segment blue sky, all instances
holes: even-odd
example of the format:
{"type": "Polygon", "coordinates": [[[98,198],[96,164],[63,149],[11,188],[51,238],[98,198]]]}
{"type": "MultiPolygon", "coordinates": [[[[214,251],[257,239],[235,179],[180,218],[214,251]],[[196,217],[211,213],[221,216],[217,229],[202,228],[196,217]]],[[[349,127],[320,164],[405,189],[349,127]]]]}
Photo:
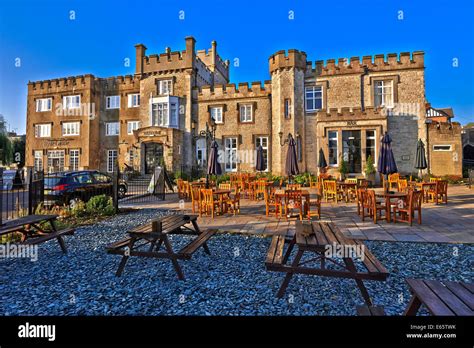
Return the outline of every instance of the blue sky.
{"type": "Polygon", "coordinates": [[[277,50],[293,48],[304,50],[311,61],[335,58],[421,50],[425,51],[426,98],[436,107],[453,106],[457,121],[463,124],[474,120],[474,0],[443,1],[399,0],[318,1],[312,0],[270,1],[177,1],[143,0],[125,1],[71,0],[0,0],[0,113],[4,115],[12,128],[20,132],[25,131],[27,82],[90,73],[103,77],[134,73],[134,43],[144,43],[148,48],[147,54],[161,53],[167,45],[174,50],[184,50],[184,37],[190,35],[196,37],[198,49],[209,48],[211,40],[217,40],[219,54],[225,59],[239,58],[240,66],[231,68],[231,79],[234,83],[269,79],[268,57],[277,50]],[[127,57],[133,62],[130,67],[123,66],[127,57]],[[15,67],[15,58],[21,58],[21,67],[15,67]],[[294,20],[288,20],[289,10],[294,11],[294,20]],[[69,20],[70,11],[75,11],[75,20],[69,20]],[[459,67],[453,67],[453,58],[458,59],[459,67]],[[179,13],[184,10],[185,20],[180,20],[179,13]],[[403,11],[403,19],[399,20],[399,11],[403,11]]]}

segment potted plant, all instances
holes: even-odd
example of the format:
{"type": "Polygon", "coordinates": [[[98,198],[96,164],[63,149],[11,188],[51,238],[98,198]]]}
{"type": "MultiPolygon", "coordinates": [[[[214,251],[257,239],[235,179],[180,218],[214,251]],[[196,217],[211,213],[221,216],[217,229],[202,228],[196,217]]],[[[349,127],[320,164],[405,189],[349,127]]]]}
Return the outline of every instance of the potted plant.
{"type": "Polygon", "coordinates": [[[346,175],[349,171],[349,169],[347,163],[343,158],[341,155],[341,158],[339,168],[339,172],[341,176],[341,180],[344,180],[346,175]]]}
{"type": "Polygon", "coordinates": [[[364,170],[364,173],[367,180],[370,181],[372,187],[375,183],[375,176],[376,170],[374,165],[374,161],[371,155],[369,155],[366,162],[364,170]]]}

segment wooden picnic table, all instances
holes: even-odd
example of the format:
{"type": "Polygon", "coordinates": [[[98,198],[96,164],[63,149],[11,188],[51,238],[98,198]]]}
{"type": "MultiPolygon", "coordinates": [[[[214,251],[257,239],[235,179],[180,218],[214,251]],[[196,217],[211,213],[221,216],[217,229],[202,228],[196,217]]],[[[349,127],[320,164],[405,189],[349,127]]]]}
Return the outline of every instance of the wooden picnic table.
{"type": "Polygon", "coordinates": [[[474,284],[470,283],[447,281],[442,282],[434,280],[412,279],[405,280],[409,285],[412,297],[406,309],[404,314],[409,316],[416,315],[421,305],[424,304],[431,314],[437,316],[474,316],[474,284]]]}
{"type": "Polygon", "coordinates": [[[76,231],[72,228],[67,228],[62,230],[58,230],[55,223],[59,215],[30,215],[9,221],[0,226],[0,236],[17,232],[21,234],[20,242],[29,245],[34,245],[42,243],[52,239],[56,238],[60,246],[63,253],[68,253],[63,239],[63,235],[72,235],[76,231]],[[42,225],[49,225],[51,229],[50,231],[46,230],[42,225]]]}
{"type": "Polygon", "coordinates": [[[177,259],[190,259],[193,253],[202,247],[207,254],[210,254],[206,241],[218,231],[213,229],[202,232],[199,228],[197,221],[198,215],[192,215],[176,214],[153,220],[150,222],[136,227],[128,231],[129,237],[114,243],[106,247],[108,253],[123,255],[117,271],[115,275],[120,276],[130,256],[161,258],[170,259],[175,269],[180,280],[185,280],[184,275],[177,259]],[[196,237],[179,251],[175,252],[168,237],[169,234],[184,235],[192,235],[196,237]],[[164,246],[164,250],[160,252],[161,246],[164,246]]]}
{"type": "Polygon", "coordinates": [[[408,193],[398,192],[379,192],[374,194],[376,195],[374,196],[384,198],[385,202],[386,215],[386,219],[387,223],[392,221],[391,216],[391,199],[397,199],[395,198],[402,199],[408,197],[408,193]]]}
{"type": "Polygon", "coordinates": [[[287,273],[276,296],[281,298],[284,294],[293,274],[301,274],[354,279],[367,305],[371,307],[372,301],[362,280],[374,280],[385,281],[389,274],[386,269],[368,249],[363,242],[345,237],[333,223],[321,222],[306,222],[296,221],[296,230],[294,236],[274,235],[265,262],[267,270],[287,273]],[[363,250],[361,261],[367,271],[359,271],[356,266],[354,258],[344,254],[342,259],[337,257],[328,257],[326,251],[337,246],[349,246],[363,250]],[[296,255],[291,264],[287,264],[295,245],[297,249],[296,255]],[[301,262],[304,253],[310,253],[317,256],[301,262]],[[302,266],[310,263],[320,267],[302,266]],[[325,267],[330,263],[332,267],[325,267]],[[284,253],[285,245],[288,246],[284,253]]]}

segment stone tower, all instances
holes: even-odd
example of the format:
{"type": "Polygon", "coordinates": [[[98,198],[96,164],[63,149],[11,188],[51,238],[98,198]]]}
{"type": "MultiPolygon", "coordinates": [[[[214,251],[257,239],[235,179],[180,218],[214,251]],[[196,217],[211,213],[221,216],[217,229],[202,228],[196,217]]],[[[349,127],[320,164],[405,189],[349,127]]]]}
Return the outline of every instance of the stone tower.
{"type": "Polygon", "coordinates": [[[283,132],[283,139],[287,139],[289,132],[301,145],[301,162],[298,163],[301,171],[305,171],[304,156],[304,148],[302,138],[304,134],[304,87],[306,63],[306,53],[291,48],[287,53],[283,50],[275,53],[269,59],[269,70],[271,75],[272,89],[272,134],[273,138],[271,147],[272,155],[272,171],[276,173],[284,173],[287,148],[280,145],[279,132],[283,132]]]}

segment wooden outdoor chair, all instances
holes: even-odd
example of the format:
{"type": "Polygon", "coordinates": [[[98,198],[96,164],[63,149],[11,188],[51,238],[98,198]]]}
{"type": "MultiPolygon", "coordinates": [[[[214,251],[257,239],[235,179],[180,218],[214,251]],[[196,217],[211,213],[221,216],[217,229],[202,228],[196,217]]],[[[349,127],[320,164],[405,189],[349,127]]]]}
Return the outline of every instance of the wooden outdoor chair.
{"type": "Polygon", "coordinates": [[[412,221],[414,217],[416,211],[418,214],[418,224],[422,225],[421,224],[422,220],[421,213],[421,208],[423,197],[423,191],[410,191],[408,199],[405,207],[394,206],[393,220],[395,224],[398,221],[404,222],[408,222],[412,227],[412,221]],[[400,216],[397,219],[397,214],[400,216]]]}
{"type": "Polygon", "coordinates": [[[281,216],[282,208],[282,204],[281,200],[278,200],[275,195],[275,189],[271,187],[268,187],[264,192],[264,196],[266,211],[266,216],[268,216],[273,213],[276,217],[281,216]]]}
{"type": "Polygon", "coordinates": [[[360,188],[367,189],[369,186],[369,181],[365,179],[359,179],[358,182],[358,188],[360,188]]]}
{"type": "MultiPolygon", "coordinates": [[[[383,220],[384,218],[387,222],[386,209],[385,204],[381,203],[376,200],[375,191],[373,190],[367,190],[366,193],[366,200],[369,214],[373,219],[374,223],[377,223],[378,218],[379,219],[383,220]],[[384,213],[383,215],[382,217],[382,212],[384,213]]],[[[363,222],[365,217],[363,212],[362,218],[363,222]]]]}
{"type": "Polygon", "coordinates": [[[338,200],[337,184],[335,180],[324,180],[323,183],[323,191],[326,202],[331,199],[334,200],[337,204],[338,200]]]}
{"type": "Polygon", "coordinates": [[[436,182],[442,180],[441,178],[437,177],[431,177],[430,180],[430,182],[436,182]]]}
{"type": "Polygon", "coordinates": [[[310,188],[317,188],[319,184],[318,178],[315,179],[314,180],[312,175],[309,175],[310,184],[310,188]]]}
{"type": "Polygon", "coordinates": [[[394,173],[389,175],[388,176],[388,190],[392,191],[398,188],[398,181],[400,178],[400,174],[398,173],[394,173]]]}
{"type": "Polygon", "coordinates": [[[286,219],[288,220],[289,215],[292,210],[298,210],[299,212],[299,216],[300,220],[303,220],[303,210],[304,208],[302,200],[302,194],[301,190],[285,190],[285,211],[286,219]]]}
{"type": "Polygon", "coordinates": [[[258,200],[260,198],[258,197],[264,198],[264,193],[266,189],[266,182],[267,181],[259,179],[255,184],[255,188],[253,194],[255,195],[253,196],[254,200],[258,200]]]}
{"type": "Polygon", "coordinates": [[[301,184],[289,184],[286,186],[286,190],[301,190],[301,184]]]}
{"type": "Polygon", "coordinates": [[[192,211],[194,213],[196,213],[196,205],[197,207],[200,215],[200,217],[202,213],[201,202],[201,187],[197,185],[193,185],[191,188],[192,211]]]}
{"type": "Polygon", "coordinates": [[[356,178],[348,178],[344,180],[346,181],[344,182],[349,183],[353,183],[357,184],[358,183],[358,179],[356,178]]]}
{"type": "Polygon", "coordinates": [[[434,203],[438,204],[440,200],[445,204],[449,203],[448,202],[447,190],[448,188],[448,182],[444,180],[438,180],[434,182],[436,182],[436,186],[433,188],[428,189],[427,193],[428,197],[428,201],[434,203]]]}
{"type": "Polygon", "coordinates": [[[399,179],[398,182],[398,188],[397,186],[398,192],[406,192],[408,189],[408,180],[406,179],[399,179]]]}
{"type": "Polygon", "coordinates": [[[190,185],[189,181],[183,181],[183,195],[185,199],[190,198],[191,193],[190,192],[191,185],[190,185]]]}
{"type": "Polygon", "coordinates": [[[231,190],[231,184],[229,183],[220,183],[219,185],[219,189],[226,190],[231,190]]]}
{"type": "Polygon", "coordinates": [[[365,196],[367,188],[358,188],[356,191],[357,196],[356,194],[357,211],[358,215],[362,215],[360,214],[363,213],[364,205],[364,200],[366,200],[366,196],[365,196]]]}
{"type": "Polygon", "coordinates": [[[239,214],[240,214],[240,188],[236,188],[235,194],[232,196],[227,197],[224,203],[230,208],[232,209],[234,215],[239,214]]]}
{"type": "Polygon", "coordinates": [[[307,200],[305,202],[305,209],[308,220],[311,220],[312,215],[313,216],[317,216],[318,219],[322,218],[321,217],[321,207],[322,189],[322,185],[318,182],[316,188],[317,192],[317,196],[315,199],[311,199],[311,197],[307,200]],[[316,208],[316,210],[311,210],[311,206],[316,208]]]}
{"type": "Polygon", "coordinates": [[[177,179],[177,186],[178,194],[178,198],[183,199],[181,198],[185,198],[184,189],[183,180],[181,179],[177,179]]]}
{"type": "Polygon", "coordinates": [[[347,193],[348,197],[347,197],[349,202],[353,202],[356,201],[357,197],[357,189],[358,179],[356,178],[348,178],[344,181],[347,183],[351,183],[356,184],[356,186],[350,187],[347,189],[347,193]]]}
{"type": "MultiPolygon", "coordinates": [[[[212,189],[202,189],[201,192],[201,204],[202,208],[208,216],[210,212],[213,219],[215,217],[214,216],[218,211],[219,213],[220,203],[218,200],[214,199],[214,194],[212,189]]],[[[201,216],[201,211],[200,214],[201,216]]]]}

